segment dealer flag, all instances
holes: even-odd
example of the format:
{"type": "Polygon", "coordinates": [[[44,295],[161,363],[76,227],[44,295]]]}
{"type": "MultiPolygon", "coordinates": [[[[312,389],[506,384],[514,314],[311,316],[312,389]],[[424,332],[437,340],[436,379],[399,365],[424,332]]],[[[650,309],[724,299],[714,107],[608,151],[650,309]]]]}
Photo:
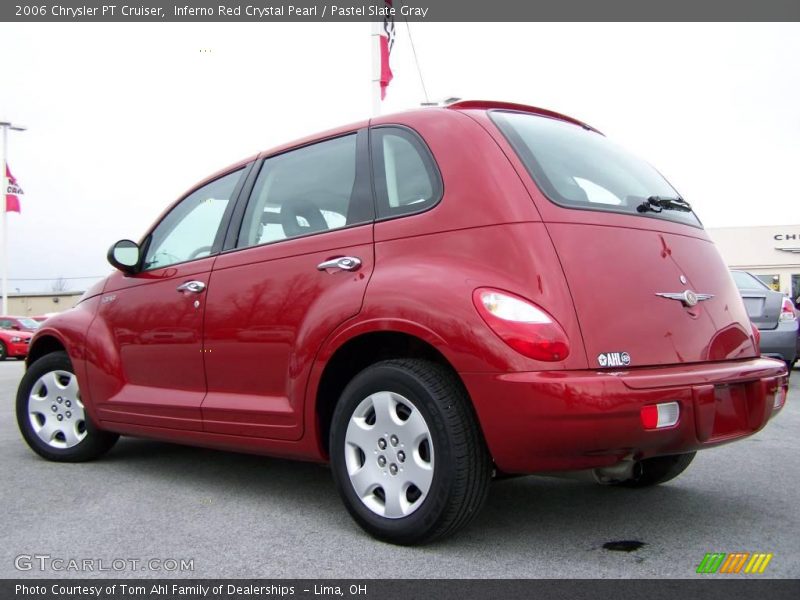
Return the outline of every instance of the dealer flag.
{"type": "Polygon", "coordinates": [[[6,212],[16,212],[20,213],[20,203],[19,196],[24,193],[16,180],[11,173],[7,163],[6,166],[7,187],[6,194],[6,212]]]}
{"type": "Polygon", "coordinates": [[[386,90],[393,77],[390,65],[390,56],[395,38],[395,28],[394,19],[391,14],[392,10],[392,0],[384,0],[387,10],[380,36],[380,51],[381,67],[380,76],[381,100],[385,99],[386,94],[386,90]]]}

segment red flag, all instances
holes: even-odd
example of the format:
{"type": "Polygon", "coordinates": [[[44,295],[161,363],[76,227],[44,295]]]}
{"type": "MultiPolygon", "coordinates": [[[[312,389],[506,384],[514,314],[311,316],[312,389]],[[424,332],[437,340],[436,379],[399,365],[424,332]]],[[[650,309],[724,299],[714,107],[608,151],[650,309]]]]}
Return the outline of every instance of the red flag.
{"type": "Polygon", "coordinates": [[[21,212],[20,207],[20,202],[18,196],[24,193],[11,173],[6,163],[6,175],[8,182],[6,193],[6,212],[21,212]]]}
{"type": "Polygon", "coordinates": [[[380,76],[381,100],[385,99],[387,87],[393,78],[393,74],[391,70],[389,60],[395,37],[395,32],[394,19],[391,14],[392,4],[392,0],[384,0],[386,7],[386,15],[384,18],[383,27],[380,36],[380,48],[381,70],[380,76]]]}

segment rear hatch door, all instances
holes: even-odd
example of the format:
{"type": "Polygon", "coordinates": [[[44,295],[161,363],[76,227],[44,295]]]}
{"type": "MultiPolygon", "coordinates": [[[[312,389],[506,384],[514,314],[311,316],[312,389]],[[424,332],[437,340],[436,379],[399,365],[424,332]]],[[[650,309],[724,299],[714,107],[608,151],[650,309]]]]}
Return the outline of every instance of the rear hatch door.
{"type": "Polygon", "coordinates": [[[691,208],[657,170],[590,127],[563,119],[510,110],[489,110],[488,115],[501,134],[496,139],[522,177],[543,220],[557,252],[572,295],[590,367],[656,366],[756,356],[751,327],[741,298],[722,259],[691,208]]]}
{"type": "Polygon", "coordinates": [[[710,361],[754,355],[748,318],[738,293],[719,254],[711,241],[695,237],[645,229],[584,223],[548,223],[547,227],[561,260],[574,301],[590,365],[597,367],[658,365],[710,361]]]}

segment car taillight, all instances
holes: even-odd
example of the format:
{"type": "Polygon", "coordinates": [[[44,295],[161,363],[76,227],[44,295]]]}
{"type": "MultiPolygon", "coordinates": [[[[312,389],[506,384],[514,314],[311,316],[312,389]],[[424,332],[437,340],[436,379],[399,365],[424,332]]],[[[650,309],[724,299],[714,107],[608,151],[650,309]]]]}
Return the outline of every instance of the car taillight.
{"type": "Polygon", "coordinates": [[[538,360],[552,362],[564,360],[569,355],[569,343],[566,334],[559,324],[546,312],[529,301],[509,293],[489,288],[479,288],[473,292],[473,301],[479,314],[491,329],[508,345],[525,356],[538,360]]]}
{"type": "Polygon", "coordinates": [[[793,320],[796,318],[793,304],[789,298],[784,297],[782,302],[782,306],[781,311],[779,318],[780,321],[788,321],[793,320]]]}

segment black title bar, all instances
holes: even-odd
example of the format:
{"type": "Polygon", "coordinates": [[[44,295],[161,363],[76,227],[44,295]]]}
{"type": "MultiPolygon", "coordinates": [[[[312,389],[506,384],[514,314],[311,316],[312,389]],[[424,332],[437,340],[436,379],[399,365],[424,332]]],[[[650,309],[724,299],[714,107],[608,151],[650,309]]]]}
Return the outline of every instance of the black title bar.
{"type": "Polygon", "coordinates": [[[4,600],[178,600],[283,600],[287,599],[342,600],[475,600],[521,599],[552,600],[582,600],[615,598],[621,600],[702,598],[706,600],[731,600],[761,598],[772,600],[796,600],[800,595],[800,581],[706,577],[694,580],[375,580],[308,580],[288,579],[260,580],[180,579],[140,580],[124,579],[0,580],[0,597],[4,600]]]}
{"type": "Polygon", "coordinates": [[[670,21],[683,22],[800,21],[800,0],[393,0],[391,10],[383,0],[348,0],[332,1],[298,0],[285,2],[281,0],[194,0],[156,1],[82,0],[4,0],[0,5],[0,21],[11,22],[332,22],[383,20],[386,10],[393,11],[394,19],[423,22],[521,22],[587,21],[604,22],[670,21]]]}

